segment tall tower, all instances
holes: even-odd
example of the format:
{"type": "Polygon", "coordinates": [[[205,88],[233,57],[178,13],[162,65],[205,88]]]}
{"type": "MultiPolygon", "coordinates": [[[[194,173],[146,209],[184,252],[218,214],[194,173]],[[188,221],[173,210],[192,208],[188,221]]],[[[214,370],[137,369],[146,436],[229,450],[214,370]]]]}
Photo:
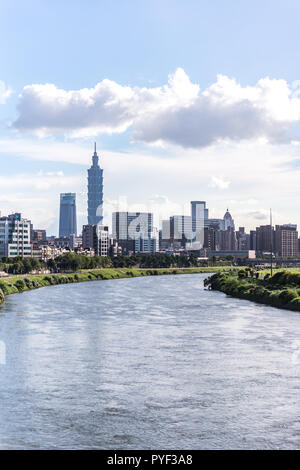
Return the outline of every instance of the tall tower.
{"type": "Polygon", "coordinates": [[[60,209],[59,232],[59,237],[68,237],[72,235],[77,236],[77,230],[76,207],[76,193],[60,193],[60,209]]]}
{"type": "Polygon", "coordinates": [[[227,210],[223,218],[224,222],[225,229],[226,231],[228,227],[231,227],[234,231],[235,229],[234,220],[233,220],[231,215],[227,208],[227,210]]]}
{"type": "Polygon", "coordinates": [[[90,169],[88,169],[88,225],[95,225],[102,224],[103,216],[103,171],[98,164],[99,160],[96,149],[96,142],[92,159],[93,163],[90,169]]]}

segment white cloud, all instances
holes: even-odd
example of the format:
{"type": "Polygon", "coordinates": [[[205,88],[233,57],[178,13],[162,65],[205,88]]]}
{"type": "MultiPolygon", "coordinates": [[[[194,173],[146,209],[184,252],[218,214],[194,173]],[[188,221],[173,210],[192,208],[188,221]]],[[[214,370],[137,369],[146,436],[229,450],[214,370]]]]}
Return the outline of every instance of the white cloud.
{"type": "Polygon", "coordinates": [[[0,79],[0,104],[4,104],[9,97],[12,93],[12,89],[11,88],[6,86],[6,84],[2,81],[0,79]]]}
{"type": "Polygon", "coordinates": [[[222,190],[228,188],[230,184],[230,181],[226,181],[224,178],[220,177],[212,176],[211,179],[209,186],[213,188],[217,188],[222,190]]]}
{"type": "Polygon", "coordinates": [[[94,88],[68,91],[56,88],[53,84],[35,84],[26,86],[21,93],[18,106],[19,116],[13,126],[20,131],[36,133],[40,135],[60,133],[78,137],[96,135],[102,133],[122,133],[132,126],[133,130],[133,139],[150,144],[170,143],[187,148],[199,148],[228,140],[238,142],[244,140],[261,139],[273,142],[284,142],[290,139],[289,132],[294,124],[300,121],[300,99],[295,89],[284,80],[265,78],[258,81],[256,85],[243,87],[235,80],[222,75],[218,76],[216,82],[201,92],[198,84],[193,84],[183,69],[179,68],[169,79],[166,85],[154,88],[122,86],[113,81],[106,79],[98,83],[94,88]]]}
{"type": "Polygon", "coordinates": [[[157,88],[143,88],[122,86],[113,81],[105,79],[97,84],[94,88],[68,91],[58,89],[54,84],[36,85],[25,86],[19,98],[19,117],[13,125],[18,129],[24,131],[33,131],[41,135],[60,132],[67,132],[76,137],[95,135],[102,133],[121,133],[128,129],[139,115],[152,112],[156,109],[164,110],[171,106],[179,103],[183,106],[188,105],[198,95],[198,85],[192,85],[187,76],[182,69],[178,69],[175,74],[169,77],[169,85],[157,88]]]}

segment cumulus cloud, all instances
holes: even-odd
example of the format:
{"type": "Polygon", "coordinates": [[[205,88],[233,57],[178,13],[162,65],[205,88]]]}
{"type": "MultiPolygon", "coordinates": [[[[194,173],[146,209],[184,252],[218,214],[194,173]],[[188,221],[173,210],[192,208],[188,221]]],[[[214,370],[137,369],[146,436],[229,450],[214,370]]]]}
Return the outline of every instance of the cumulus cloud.
{"type": "Polygon", "coordinates": [[[157,88],[143,88],[122,86],[113,81],[106,79],[99,83],[93,89],[83,89],[76,91],[67,91],[59,89],[52,84],[25,86],[18,103],[19,117],[13,125],[18,129],[24,131],[34,131],[40,134],[63,132],[68,132],[77,137],[96,135],[100,133],[121,133],[127,130],[134,123],[138,116],[154,112],[155,109],[167,109],[171,106],[179,103],[183,106],[189,104],[198,93],[198,85],[193,85],[182,69],[178,69],[174,75],[169,77],[168,85],[157,88]]]}
{"type": "Polygon", "coordinates": [[[230,183],[230,181],[226,181],[224,178],[220,177],[212,176],[211,179],[209,186],[213,188],[223,189],[227,189],[229,187],[230,183]]]}
{"type": "Polygon", "coordinates": [[[234,79],[219,74],[216,82],[201,92],[199,85],[191,82],[184,70],[179,67],[174,74],[169,76],[168,83],[164,86],[152,88],[123,86],[113,81],[106,79],[96,84],[94,88],[68,91],[59,89],[53,84],[35,84],[24,87],[19,99],[18,107],[19,115],[14,124],[15,129],[41,134],[62,133],[74,136],[89,136],[104,133],[122,133],[132,126],[133,132],[133,139],[150,144],[169,143],[188,148],[200,148],[222,141],[230,140],[235,142],[252,139],[264,139],[272,143],[289,141],[289,131],[300,119],[300,99],[296,91],[284,80],[265,78],[258,81],[256,85],[243,87],[234,79]]]}
{"type": "Polygon", "coordinates": [[[6,84],[2,81],[0,79],[0,104],[4,104],[9,96],[13,93],[12,92],[11,88],[6,86],[6,84]]]}

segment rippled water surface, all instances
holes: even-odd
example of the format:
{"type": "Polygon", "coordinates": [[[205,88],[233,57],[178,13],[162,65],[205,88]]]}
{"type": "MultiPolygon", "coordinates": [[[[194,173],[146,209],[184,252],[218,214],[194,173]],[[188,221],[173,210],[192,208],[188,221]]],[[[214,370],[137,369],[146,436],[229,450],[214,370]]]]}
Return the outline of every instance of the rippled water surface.
{"type": "Polygon", "coordinates": [[[222,448],[300,448],[300,314],[277,309],[227,297],[223,293],[203,291],[203,279],[207,276],[194,274],[114,280],[49,287],[30,292],[9,296],[0,310],[0,340],[6,344],[6,365],[0,365],[0,448],[53,448],[156,449],[171,448],[185,449],[222,448]]]}

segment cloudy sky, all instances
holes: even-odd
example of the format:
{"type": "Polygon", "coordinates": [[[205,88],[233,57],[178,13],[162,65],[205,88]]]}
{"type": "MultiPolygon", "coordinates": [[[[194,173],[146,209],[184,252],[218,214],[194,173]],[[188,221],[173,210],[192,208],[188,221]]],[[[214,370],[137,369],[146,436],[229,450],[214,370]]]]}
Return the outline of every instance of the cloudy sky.
{"type": "Polygon", "coordinates": [[[32,220],[36,228],[47,228],[49,234],[57,234],[59,192],[77,192],[79,228],[87,220],[86,171],[91,162],[94,140],[104,169],[105,222],[111,225],[111,211],[119,209],[155,211],[157,221],[170,215],[189,213],[189,200],[206,200],[212,217],[222,217],[228,206],[237,225],[249,229],[268,222],[269,207],[273,209],[275,223],[300,223],[299,205],[300,193],[300,75],[299,71],[300,5],[297,0],[256,0],[241,2],[237,0],[144,0],[63,0],[13,0],[0,2],[0,210],[3,215],[17,210],[32,220]]]}

